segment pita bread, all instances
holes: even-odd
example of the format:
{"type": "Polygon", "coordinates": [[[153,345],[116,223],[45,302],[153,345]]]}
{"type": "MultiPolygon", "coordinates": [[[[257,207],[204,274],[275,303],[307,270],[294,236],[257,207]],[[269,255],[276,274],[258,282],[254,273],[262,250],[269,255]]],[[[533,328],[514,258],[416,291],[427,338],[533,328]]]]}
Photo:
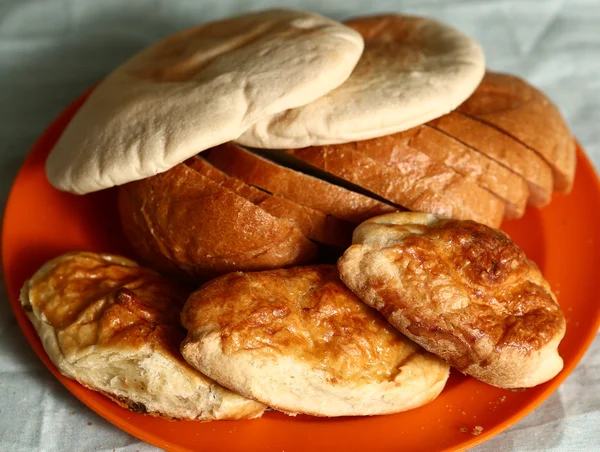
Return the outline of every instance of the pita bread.
{"type": "Polygon", "coordinates": [[[353,73],[344,84],[316,101],[259,121],[236,140],[242,144],[262,148],[299,148],[308,146],[333,144],[373,138],[405,130],[424,123],[451,111],[464,101],[476,89],[484,74],[484,57],[481,48],[475,41],[451,27],[429,19],[396,15],[384,15],[351,20],[345,23],[362,34],[365,41],[365,50],[353,73]]]}
{"type": "Polygon", "coordinates": [[[97,87],[69,125],[48,158],[46,169],[49,181],[58,189],[82,194],[141,179],[163,172],[201,151],[234,139],[258,120],[317,99],[345,81],[357,62],[363,49],[363,40],[356,31],[316,14],[287,10],[270,10],[240,16],[191,28],[162,40],[136,55],[112,73],[97,87]]]}
{"type": "Polygon", "coordinates": [[[265,406],[230,391],[197,371],[185,362],[178,349],[186,334],[178,318],[189,290],[123,257],[89,252],[73,252],[58,257],[44,264],[24,285],[21,292],[22,307],[35,328],[50,359],[63,375],[76,380],[90,389],[101,392],[122,406],[136,412],[169,418],[203,420],[252,418],[262,416],[265,406]]]}

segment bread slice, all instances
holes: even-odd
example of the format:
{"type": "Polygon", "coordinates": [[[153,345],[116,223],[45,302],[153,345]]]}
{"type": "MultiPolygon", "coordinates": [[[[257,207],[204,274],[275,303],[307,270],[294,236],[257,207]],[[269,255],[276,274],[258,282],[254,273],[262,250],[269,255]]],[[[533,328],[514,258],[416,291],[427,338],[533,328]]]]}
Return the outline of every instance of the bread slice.
{"type": "Polygon", "coordinates": [[[180,269],[196,281],[203,281],[231,271],[268,269],[304,264],[316,256],[317,245],[305,237],[300,230],[287,221],[274,217],[251,202],[185,165],[181,164],[164,173],[122,186],[119,193],[119,208],[124,231],[133,247],[141,257],[159,269],[172,272],[174,268],[180,269]]]}
{"type": "MultiPolygon", "coordinates": [[[[321,212],[298,204],[289,200],[272,195],[240,180],[229,176],[212,165],[203,158],[196,157],[185,162],[188,166],[203,175],[236,193],[261,208],[272,216],[288,221],[302,232],[307,238],[327,245],[346,248],[350,243],[353,226],[349,223],[345,222],[334,217],[328,216],[321,212]]],[[[213,149],[217,152],[229,148],[229,143],[213,149]]]]}
{"type": "Polygon", "coordinates": [[[455,111],[427,123],[431,126],[449,135],[468,146],[472,147],[507,167],[525,179],[528,184],[529,192],[528,202],[537,207],[543,207],[550,202],[553,189],[553,178],[551,168],[538,154],[511,137],[493,127],[455,111]]]}
{"type": "Polygon", "coordinates": [[[404,208],[415,211],[431,212],[447,218],[472,219],[496,227],[500,225],[504,210],[504,201],[473,183],[466,181],[464,177],[444,166],[437,164],[424,155],[410,155],[393,167],[389,166],[370,157],[376,153],[379,146],[389,146],[390,136],[352,143],[288,150],[288,153],[310,164],[367,189],[404,208]]]}
{"type": "Polygon", "coordinates": [[[566,123],[557,107],[541,92],[525,81],[514,75],[488,72],[478,88],[471,97],[458,108],[460,112],[498,129],[539,154],[551,166],[554,177],[554,190],[565,194],[570,191],[573,184],[576,162],[575,141],[566,123]]]}
{"type": "Polygon", "coordinates": [[[468,180],[475,183],[502,198],[505,202],[505,208],[504,217],[509,218],[520,218],[524,214],[529,194],[527,184],[523,178],[498,162],[444,133],[425,124],[394,135],[394,146],[387,149],[382,158],[390,162],[398,161],[398,155],[410,148],[416,149],[435,161],[451,168],[462,175],[468,180]]]}
{"type": "Polygon", "coordinates": [[[230,144],[210,151],[207,158],[211,163],[229,175],[274,194],[308,207],[349,222],[357,224],[371,217],[395,211],[395,207],[359,193],[352,191],[340,186],[287,167],[234,144],[230,144]]]}

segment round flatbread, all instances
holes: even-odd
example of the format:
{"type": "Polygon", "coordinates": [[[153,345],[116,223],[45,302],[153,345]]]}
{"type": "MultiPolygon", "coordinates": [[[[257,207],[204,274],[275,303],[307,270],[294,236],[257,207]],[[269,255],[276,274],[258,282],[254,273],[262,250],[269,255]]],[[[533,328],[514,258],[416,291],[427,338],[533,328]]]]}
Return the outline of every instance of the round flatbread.
{"type": "Polygon", "coordinates": [[[82,194],[141,179],[167,170],[198,152],[234,139],[258,120],[317,99],[345,81],[356,64],[363,49],[363,40],[357,32],[336,22],[312,13],[287,10],[270,10],[240,16],[195,27],[166,38],[137,54],[107,77],[93,92],[66,129],[48,158],[46,168],[49,181],[58,189],[82,194]]]}
{"type": "Polygon", "coordinates": [[[298,108],[280,113],[258,122],[236,140],[245,145],[264,148],[299,148],[309,146],[341,143],[373,138],[405,130],[445,114],[457,107],[475,90],[483,77],[485,68],[483,52],[477,42],[451,27],[430,19],[396,15],[384,15],[351,20],[345,23],[361,33],[365,41],[365,50],[353,73],[343,85],[315,101],[298,108]]]}
{"type": "Polygon", "coordinates": [[[335,266],[323,265],[252,273],[232,273],[211,281],[190,296],[182,314],[182,321],[189,333],[182,347],[182,353],[186,360],[196,368],[225,386],[288,414],[304,413],[320,416],[372,415],[398,412],[418,407],[434,399],[442,390],[448,377],[450,367],[394,330],[379,314],[360,301],[340,280],[335,266]]]}
{"type": "Polygon", "coordinates": [[[63,255],[44,264],[24,285],[21,292],[22,307],[35,328],[50,359],[63,375],[76,380],[90,389],[101,392],[122,406],[136,412],[174,419],[188,419],[203,420],[251,418],[262,416],[265,406],[234,393],[206,377],[188,365],[178,351],[185,334],[179,319],[181,309],[188,294],[188,290],[150,270],[139,267],[132,261],[119,256],[86,252],[75,252],[63,255]]]}

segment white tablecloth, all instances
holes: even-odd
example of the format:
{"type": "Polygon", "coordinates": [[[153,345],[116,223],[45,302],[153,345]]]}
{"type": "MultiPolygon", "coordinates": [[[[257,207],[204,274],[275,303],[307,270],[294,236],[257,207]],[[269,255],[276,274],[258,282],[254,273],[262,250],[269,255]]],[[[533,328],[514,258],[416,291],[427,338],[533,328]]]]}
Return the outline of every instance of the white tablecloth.
{"type": "MultiPolygon", "coordinates": [[[[31,145],[52,119],[76,96],[137,50],[159,38],[184,27],[250,9],[259,9],[272,5],[289,6],[311,10],[339,19],[370,12],[396,11],[437,17],[475,36],[485,47],[489,68],[520,74],[547,92],[560,107],[598,169],[600,161],[600,2],[596,0],[485,1],[481,0],[414,0],[398,1],[376,0],[308,0],[304,1],[232,0],[0,0],[0,206],[2,211],[14,176],[31,145]]],[[[35,356],[15,322],[3,286],[0,291],[0,451],[148,451],[156,449],[119,430],[92,412],[60,385],[35,356]]],[[[600,450],[600,343],[597,339],[573,374],[542,406],[514,427],[479,447],[478,451],[549,451],[600,450]]]]}

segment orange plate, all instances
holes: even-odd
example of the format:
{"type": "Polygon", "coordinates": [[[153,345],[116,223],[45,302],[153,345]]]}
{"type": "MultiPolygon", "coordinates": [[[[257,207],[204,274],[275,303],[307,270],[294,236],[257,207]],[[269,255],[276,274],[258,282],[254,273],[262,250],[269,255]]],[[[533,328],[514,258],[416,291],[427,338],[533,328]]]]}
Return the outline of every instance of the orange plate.
{"type": "Polygon", "coordinates": [[[578,150],[578,173],[573,192],[567,196],[555,196],[551,205],[541,210],[529,209],[523,219],[504,223],[503,228],[538,264],[556,292],[567,319],[567,332],[559,348],[565,363],[563,371],[549,383],[521,392],[512,392],[492,387],[453,371],[446,388],[436,400],[422,408],[395,415],[369,417],[325,419],[307,416],[289,417],[279,413],[268,413],[260,420],[200,423],[191,421],[172,422],[129,412],[102,396],[61,375],[49,360],[33,328],[20,308],[18,297],[20,287],[45,261],[62,253],[78,249],[131,254],[122,237],[117,216],[114,189],[84,196],[75,196],[54,190],[45,179],[44,163],[48,153],[74,114],[86,99],[84,95],[67,108],[42,135],[26,159],[14,183],[5,211],[2,240],[2,260],[10,302],[21,328],[38,356],[63,385],[89,407],[116,426],[158,447],[173,450],[223,450],[300,451],[322,449],[330,451],[365,450],[464,450],[488,439],[512,425],[529,413],[551,394],[574,368],[595,336],[600,322],[600,305],[597,288],[597,270],[600,265],[600,243],[596,237],[600,227],[600,185],[593,168],[582,151],[578,150]],[[477,437],[472,432],[476,425],[484,429],[477,437]]]}

